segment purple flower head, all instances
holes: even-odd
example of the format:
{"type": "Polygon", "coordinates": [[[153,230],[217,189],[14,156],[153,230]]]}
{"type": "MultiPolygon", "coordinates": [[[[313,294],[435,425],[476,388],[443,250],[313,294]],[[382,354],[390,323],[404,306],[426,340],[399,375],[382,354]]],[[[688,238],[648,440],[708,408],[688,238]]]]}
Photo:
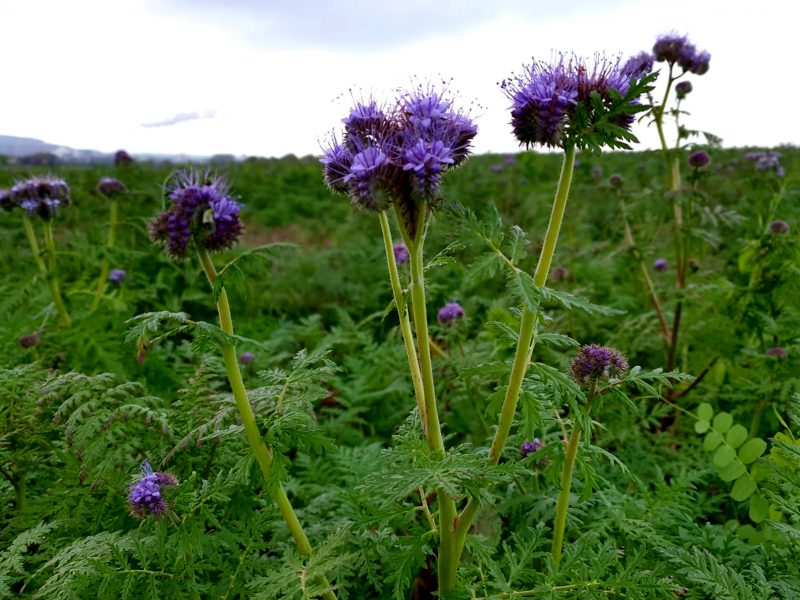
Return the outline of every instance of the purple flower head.
{"type": "Polygon", "coordinates": [[[99,193],[107,197],[112,197],[124,194],[129,190],[127,188],[123,183],[116,179],[109,177],[102,177],[98,183],[96,189],[99,193]]]}
{"type": "Polygon", "coordinates": [[[569,279],[571,276],[571,272],[566,268],[561,266],[557,266],[559,267],[554,268],[550,276],[553,281],[557,281],[569,279]]]}
{"type": "Polygon", "coordinates": [[[128,497],[128,501],[132,514],[137,517],[142,518],[148,515],[159,516],[164,514],[168,508],[163,493],[162,487],[172,487],[177,485],[177,479],[169,473],[154,472],[147,461],[143,461],[140,468],[141,475],[138,481],[132,485],[128,497]]]}
{"type": "Polygon", "coordinates": [[[744,156],[747,159],[755,162],[755,167],[757,171],[775,170],[776,174],[778,173],[778,169],[781,169],[781,174],[778,176],[783,176],[783,170],[779,162],[781,156],[780,153],[767,151],[768,152],[757,151],[749,152],[744,156]]]}
{"type": "Polygon", "coordinates": [[[456,302],[447,302],[438,312],[437,319],[440,324],[445,324],[454,322],[455,320],[464,318],[465,313],[462,307],[456,302]]]}
{"type": "Polygon", "coordinates": [[[255,360],[255,354],[246,350],[245,352],[241,353],[238,360],[241,364],[248,364],[255,360]]]}
{"type": "Polygon", "coordinates": [[[369,211],[382,211],[395,202],[405,205],[410,213],[421,202],[438,200],[442,175],[461,163],[468,157],[472,140],[478,131],[468,114],[457,111],[446,92],[430,86],[420,85],[410,91],[400,92],[395,104],[389,109],[380,108],[374,100],[358,102],[344,121],[345,132],[341,143],[334,135],[324,149],[320,161],[324,164],[325,181],[333,191],[349,194],[354,205],[369,211]]]}
{"type": "Polygon", "coordinates": [[[409,259],[409,253],[408,249],[405,244],[401,243],[396,243],[393,248],[394,257],[397,264],[405,264],[409,259]]]}
{"type": "Polygon", "coordinates": [[[653,268],[657,271],[662,272],[668,268],[668,264],[665,258],[657,258],[653,264],[653,268]]]}
{"type": "Polygon", "coordinates": [[[783,166],[779,165],[775,168],[775,175],[778,177],[783,177],[785,174],[785,170],[783,166]]]}
{"type": "Polygon", "coordinates": [[[682,81],[676,84],[675,89],[678,99],[682,99],[692,92],[693,88],[691,81],[682,81]]]}
{"type": "Polygon", "coordinates": [[[686,36],[680,36],[675,33],[671,33],[658,37],[654,45],[653,50],[654,57],[656,62],[666,62],[672,64],[676,63],[679,59],[681,51],[688,42],[686,36]]]}
{"type": "Polygon", "coordinates": [[[40,343],[41,337],[40,332],[34,332],[29,334],[23,335],[18,340],[21,347],[26,349],[29,348],[34,347],[40,343]]]}
{"type": "Polygon", "coordinates": [[[520,449],[520,454],[523,458],[530,454],[534,453],[543,447],[543,443],[537,438],[535,438],[531,441],[526,441],[521,444],[520,449]]]}
{"type": "Polygon", "coordinates": [[[115,153],[114,158],[114,162],[115,166],[119,167],[123,167],[131,165],[134,161],[132,157],[124,150],[120,149],[115,153]]]}
{"type": "Polygon", "coordinates": [[[782,235],[787,234],[790,230],[789,224],[782,220],[773,220],[769,225],[769,229],[772,234],[778,235],[782,235]]]}
{"type": "Polygon", "coordinates": [[[29,217],[39,216],[42,220],[52,220],[61,208],[69,206],[70,202],[69,188],[64,180],[51,175],[41,177],[37,176],[26,180],[18,182],[12,187],[11,192],[15,203],[23,209],[29,217]]]}
{"type": "Polygon", "coordinates": [[[622,189],[624,182],[622,175],[618,173],[613,173],[609,178],[609,183],[612,187],[616,189],[622,189]]]}
{"type": "Polygon", "coordinates": [[[692,167],[696,169],[702,168],[708,165],[710,161],[709,155],[704,151],[698,151],[691,154],[688,158],[688,164],[692,167]]]}
{"type": "Polygon", "coordinates": [[[119,284],[127,277],[127,273],[122,269],[116,268],[111,270],[108,276],[108,281],[115,284],[119,284]]]}
{"type": "Polygon", "coordinates": [[[229,196],[228,184],[224,178],[213,176],[207,171],[202,175],[196,171],[183,171],[175,174],[167,190],[167,196],[171,203],[168,209],[159,214],[149,225],[150,239],[164,247],[166,252],[171,258],[178,259],[186,258],[191,251],[190,242],[194,241],[198,247],[210,251],[218,251],[232,247],[243,232],[243,226],[239,217],[240,205],[229,196]]]}
{"type": "Polygon", "coordinates": [[[593,344],[582,346],[570,363],[570,371],[574,380],[582,386],[588,386],[591,382],[611,377],[624,375],[628,369],[628,362],[618,350],[593,344]]]}
{"type": "Polygon", "coordinates": [[[766,350],[766,355],[770,357],[775,357],[780,359],[784,359],[789,355],[786,349],[782,347],[773,347],[766,350]]]}
{"type": "Polygon", "coordinates": [[[645,75],[649,74],[652,71],[655,58],[652,54],[644,51],[637,55],[630,57],[626,63],[622,66],[622,71],[636,78],[640,78],[645,75]]]}

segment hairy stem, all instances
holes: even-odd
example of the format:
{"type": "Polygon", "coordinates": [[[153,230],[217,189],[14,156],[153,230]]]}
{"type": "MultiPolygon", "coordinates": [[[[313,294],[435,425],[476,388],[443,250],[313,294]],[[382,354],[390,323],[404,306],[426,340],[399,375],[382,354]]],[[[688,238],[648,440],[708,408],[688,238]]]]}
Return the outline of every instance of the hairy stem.
{"type": "MultiPolygon", "coordinates": [[[[500,459],[512,426],[523,380],[530,361],[534,345],[534,337],[537,321],[537,314],[525,307],[521,320],[518,342],[510,376],[499,418],[498,425],[490,450],[488,460],[489,465],[496,465],[500,459]]],[[[533,278],[536,285],[541,287],[545,285],[555,251],[569,193],[575,158],[575,148],[570,146],[565,149],[561,171],[544,242],[533,278]]],[[[468,531],[477,513],[478,503],[471,497],[457,520],[455,558],[456,564],[460,559],[468,531]]]]}
{"type": "MultiPolygon", "coordinates": [[[[101,270],[92,304],[91,303],[90,312],[94,312],[98,308],[105,290],[110,269],[110,265],[108,256],[102,259],[101,270]]],[[[115,240],[115,229],[118,217],[118,200],[112,198],[110,210],[110,222],[106,246],[107,252],[113,248],[115,240]]]]}
{"type": "Polygon", "coordinates": [[[428,432],[426,415],[425,394],[423,383],[412,332],[408,310],[401,285],[393,247],[391,231],[386,211],[382,211],[379,216],[393,295],[398,315],[416,400],[424,433],[428,437],[428,432]]]}
{"type": "Polygon", "coordinates": [[[44,221],[43,225],[45,245],[48,257],[48,274],[47,279],[55,307],[59,316],[59,322],[62,327],[71,327],[71,320],[63,301],[60,290],[56,273],[56,251],[54,239],[52,233],[51,221],[44,221]]]}
{"type": "MultiPolygon", "coordinates": [[[[234,398],[237,406],[248,443],[258,463],[266,483],[271,489],[273,498],[281,512],[300,553],[306,556],[312,555],[312,549],[302,526],[281,483],[277,481],[274,486],[270,485],[270,472],[272,461],[272,451],[265,443],[262,438],[246,393],[237,358],[235,346],[231,344],[222,344],[221,349],[224,363],[234,398]]],[[[233,323],[227,293],[223,286],[217,299],[218,314],[222,331],[230,336],[234,335],[233,323]]],[[[217,271],[207,250],[199,249],[198,253],[202,267],[213,290],[217,279],[217,271]]],[[[334,600],[336,596],[329,590],[324,597],[334,600]]]]}

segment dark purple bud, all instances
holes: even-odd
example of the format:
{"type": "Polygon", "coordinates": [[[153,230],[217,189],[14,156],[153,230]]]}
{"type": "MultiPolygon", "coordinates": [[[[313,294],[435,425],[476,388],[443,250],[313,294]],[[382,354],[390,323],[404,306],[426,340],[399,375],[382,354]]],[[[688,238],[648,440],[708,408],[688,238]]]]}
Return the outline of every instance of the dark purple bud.
{"type": "Polygon", "coordinates": [[[551,274],[551,280],[556,281],[565,280],[571,278],[571,272],[564,267],[559,266],[559,267],[554,268],[551,274]]]}
{"type": "Polygon", "coordinates": [[[698,260],[694,258],[690,258],[687,262],[687,265],[692,272],[694,273],[698,271],[699,271],[700,265],[698,260]]]}
{"type": "Polygon", "coordinates": [[[653,268],[657,271],[662,272],[668,268],[668,264],[665,258],[657,258],[653,264],[653,268]]]}
{"type": "Polygon", "coordinates": [[[698,151],[691,154],[688,158],[688,164],[692,167],[696,169],[702,168],[708,165],[710,161],[709,155],[704,151],[698,151]]]}
{"type": "Polygon", "coordinates": [[[579,349],[578,353],[572,360],[570,364],[570,371],[574,380],[582,386],[587,386],[595,381],[608,378],[613,376],[617,377],[625,374],[628,369],[628,362],[621,353],[615,349],[592,344],[583,346],[579,349]]]}
{"type": "Polygon", "coordinates": [[[465,315],[463,308],[456,302],[447,302],[438,312],[437,319],[440,324],[444,324],[453,322],[457,319],[462,319],[465,315]]]}
{"type": "Polygon", "coordinates": [[[784,221],[780,220],[773,220],[769,225],[769,229],[772,234],[781,235],[788,233],[790,230],[789,224],[784,221]]]}
{"type": "Polygon", "coordinates": [[[613,173],[609,178],[609,183],[613,188],[618,189],[622,189],[624,181],[622,175],[617,173],[613,173]]]}
{"type": "Polygon", "coordinates": [[[766,351],[766,355],[772,357],[776,357],[780,359],[784,359],[787,357],[788,353],[786,349],[782,347],[774,347],[770,348],[766,351]]]}
{"type": "Polygon", "coordinates": [[[99,193],[108,197],[112,197],[124,194],[129,190],[127,188],[123,183],[116,179],[109,177],[104,177],[99,180],[96,188],[99,193]]]}
{"type": "Polygon", "coordinates": [[[678,99],[682,99],[692,92],[693,88],[691,81],[682,81],[676,85],[675,89],[678,99]]]}
{"type": "Polygon", "coordinates": [[[240,363],[245,365],[251,363],[256,358],[254,353],[248,351],[244,351],[246,352],[241,353],[238,359],[240,363]]]}
{"type": "Polygon", "coordinates": [[[409,259],[409,252],[407,247],[402,243],[396,243],[393,248],[394,257],[397,264],[405,264],[409,259]]]}
{"type": "Polygon", "coordinates": [[[520,454],[523,458],[530,454],[534,453],[543,447],[543,443],[537,438],[535,438],[531,441],[526,441],[521,444],[520,449],[520,454]]]}
{"type": "Polygon", "coordinates": [[[24,335],[19,338],[19,343],[22,348],[29,348],[34,347],[40,343],[41,337],[40,332],[35,332],[28,334],[24,335]]]}
{"type": "Polygon", "coordinates": [[[123,269],[116,268],[111,270],[108,276],[108,281],[115,284],[119,284],[126,278],[127,274],[123,269]]]}
{"type": "Polygon", "coordinates": [[[125,150],[121,149],[116,152],[114,156],[114,162],[115,166],[119,167],[123,167],[131,165],[134,161],[133,159],[125,150]]]}

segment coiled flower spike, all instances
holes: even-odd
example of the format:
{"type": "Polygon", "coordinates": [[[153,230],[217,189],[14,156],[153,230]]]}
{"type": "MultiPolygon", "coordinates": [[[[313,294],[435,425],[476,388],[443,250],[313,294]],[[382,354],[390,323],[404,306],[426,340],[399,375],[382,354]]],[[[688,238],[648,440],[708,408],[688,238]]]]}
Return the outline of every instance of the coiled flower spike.
{"type": "Polygon", "coordinates": [[[628,369],[628,363],[624,356],[616,349],[593,344],[582,346],[570,364],[570,372],[574,380],[582,386],[587,387],[594,381],[607,379],[612,376],[618,377],[625,374],[628,369]]]}
{"type": "Polygon", "coordinates": [[[11,190],[13,202],[24,210],[28,217],[37,216],[46,221],[52,220],[61,208],[69,206],[70,202],[69,188],[64,180],[51,175],[41,177],[34,177],[16,183],[11,190]]]}
{"type": "Polygon", "coordinates": [[[141,478],[132,486],[128,496],[128,501],[132,515],[142,518],[149,515],[158,516],[163,515],[167,510],[168,506],[163,494],[162,488],[176,486],[178,482],[174,476],[168,473],[154,472],[147,461],[143,461],[140,468],[141,478]]]}

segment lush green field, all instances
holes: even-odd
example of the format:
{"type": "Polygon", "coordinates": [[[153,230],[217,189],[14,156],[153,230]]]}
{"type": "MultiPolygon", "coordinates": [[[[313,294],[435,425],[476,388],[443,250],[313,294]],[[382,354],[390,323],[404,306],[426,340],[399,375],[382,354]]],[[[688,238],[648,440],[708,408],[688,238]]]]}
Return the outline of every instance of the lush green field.
{"type": "MultiPolygon", "coordinates": [[[[684,287],[676,286],[674,199],[665,194],[664,164],[660,153],[580,154],[549,284],[554,294],[540,298],[543,320],[508,443],[498,467],[483,464],[496,427],[525,296],[497,258],[500,250],[525,272],[534,272],[562,160],[557,154],[481,155],[447,177],[425,248],[428,318],[440,417],[450,457],[443,463],[432,458],[422,439],[377,216],[360,213],[325,187],[317,158],[253,160],[223,168],[241,204],[246,230],[241,246],[213,256],[218,269],[249,249],[224,278],[237,334],[235,350],[255,355],[241,370],[263,434],[275,454],[271,483],[265,485],[238,422],[218,345],[231,342],[216,330],[214,296],[196,258],[172,262],[147,238],[147,224],[161,208],[168,167],[66,168],[55,171],[70,185],[72,204],[52,223],[58,264],[48,277],[38,271],[18,211],[0,213],[0,511],[0,597],[75,598],[314,598],[325,576],[340,598],[431,598],[437,534],[431,527],[438,488],[482,505],[466,543],[456,598],[800,598],[800,420],[800,184],[800,151],[780,148],[783,177],[756,169],[744,150],[708,149],[712,164],[696,172],[681,157],[684,185],[681,198],[687,269],[684,287]],[[634,369],[594,407],[576,462],[562,563],[552,562],[550,545],[560,473],[578,392],[566,373],[578,342],[615,347],[634,369]],[[169,516],[136,518],[127,499],[143,460],[178,479],[170,489],[169,516]],[[311,558],[300,556],[270,495],[280,478],[315,551],[311,558]],[[101,175],[117,177],[130,189],[120,200],[115,244],[106,249],[110,201],[94,190],[101,175]],[[680,305],[679,336],[670,354],[641,267],[651,280],[669,330],[680,305]],[[103,261],[127,273],[120,284],[105,284],[98,308],[91,310],[103,261]],[[72,323],[60,327],[47,282],[56,276],[72,323]],[[438,324],[435,314],[448,300],[461,304],[465,318],[438,324]],[[536,437],[543,447],[523,457],[519,447],[536,437]],[[775,219],[790,224],[788,234],[769,229],[775,219]],[[38,344],[23,348],[20,339],[38,332],[38,344]],[[621,188],[608,184],[613,173],[623,176],[621,188]]],[[[2,167],[0,189],[34,174],[2,167]]],[[[408,265],[400,265],[401,282],[408,286],[408,265]]]]}

